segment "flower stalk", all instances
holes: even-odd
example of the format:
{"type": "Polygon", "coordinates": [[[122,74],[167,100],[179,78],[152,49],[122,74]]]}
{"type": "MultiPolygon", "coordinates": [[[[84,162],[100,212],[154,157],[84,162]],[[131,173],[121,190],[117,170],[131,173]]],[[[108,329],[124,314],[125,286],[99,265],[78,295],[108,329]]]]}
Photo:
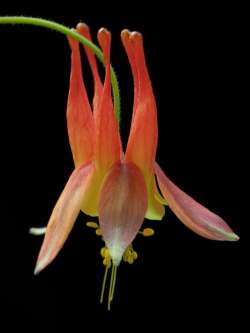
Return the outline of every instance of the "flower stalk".
{"type": "MultiPolygon", "coordinates": [[[[16,16],[5,16],[0,18],[0,24],[4,25],[6,24],[17,25],[21,24],[26,25],[31,25],[45,28],[56,31],[67,36],[71,37],[90,49],[103,64],[104,59],[103,58],[103,54],[99,47],[98,47],[92,42],[80,34],[76,31],[56,22],[50,20],[39,18],[34,17],[16,16]]],[[[114,110],[118,124],[120,123],[120,98],[119,85],[118,80],[113,67],[111,65],[111,78],[112,90],[114,102],[114,110]]]]}

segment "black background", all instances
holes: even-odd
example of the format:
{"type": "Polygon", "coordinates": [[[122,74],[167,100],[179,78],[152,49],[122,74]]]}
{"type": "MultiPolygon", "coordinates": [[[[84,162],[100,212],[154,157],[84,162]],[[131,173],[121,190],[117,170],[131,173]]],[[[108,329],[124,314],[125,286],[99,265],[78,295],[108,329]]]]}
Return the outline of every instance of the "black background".
{"type": "MultiPolygon", "coordinates": [[[[72,27],[82,20],[89,24],[94,34],[103,25],[113,32],[112,61],[119,78],[122,101],[122,134],[125,143],[128,135],[132,104],[132,79],[128,63],[119,39],[120,31],[124,28],[141,31],[144,36],[147,61],[158,105],[159,137],[157,160],[173,181],[203,204],[223,217],[242,239],[236,243],[208,241],[192,233],[167,209],[163,221],[146,223],[156,229],[155,237],[144,239],[139,236],[133,244],[139,255],[138,261],[132,266],[124,264],[119,268],[116,293],[111,312],[98,304],[103,271],[99,251],[103,242],[84,226],[88,218],[81,214],[63,249],[54,262],[37,277],[32,274],[42,239],[28,234],[30,226],[43,226],[47,221],[54,204],[73,168],[67,137],[65,116],[70,66],[70,53],[65,36],[41,28],[22,26],[0,26],[1,165],[2,219],[2,261],[3,317],[7,318],[4,309],[8,314],[8,325],[1,331],[12,332],[15,324],[20,329],[31,329],[35,332],[83,332],[97,329],[110,330],[153,328],[155,332],[163,331],[176,332],[183,325],[188,330],[240,328],[243,320],[244,300],[247,296],[243,244],[246,237],[243,215],[244,205],[243,143],[246,135],[243,124],[243,113],[246,109],[243,100],[245,94],[243,57],[245,50],[243,9],[227,5],[159,5],[156,1],[135,6],[135,2],[98,3],[52,7],[45,9],[38,6],[1,8],[0,15],[28,15],[51,19],[72,27]]],[[[86,68],[87,83],[90,74],[86,68]]]]}

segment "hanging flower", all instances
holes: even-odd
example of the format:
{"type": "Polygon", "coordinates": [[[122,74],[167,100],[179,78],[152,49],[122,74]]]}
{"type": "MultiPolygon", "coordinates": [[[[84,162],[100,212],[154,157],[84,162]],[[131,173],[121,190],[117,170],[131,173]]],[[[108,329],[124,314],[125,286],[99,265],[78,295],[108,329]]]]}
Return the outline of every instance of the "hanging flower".
{"type": "MultiPolygon", "coordinates": [[[[95,57],[91,50],[85,47],[85,52],[92,71],[94,82],[94,95],[92,108],[89,102],[82,76],[81,62],[78,42],[69,37],[69,42],[71,49],[71,66],[70,89],[68,98],[67,121],[69,140],[74,160],[75,168],[54,208],[47,227],[45,237],[38,257],[35,273],[41,272],[56,256],[65,242],[81,209],[86,215],[99,217],[99,225],[95,222],[88,222],[87,226],[95,228],[97,234],[102,236],[105,245],[101,250],[103,262],[106,267],[101,297],[102,302],[108,269],[112,266],[108,301],[109,307],[113,298],[117,269],[122,259],[131,264],[137,257],[137,253],[133,250],[132,243],[138,233],[148,237],[154,233],[153,229],[147,228],[141,230],[144,219],[162,220],[165,210],[164,206],[167,205],[185,225],[198,234],[209,239],[235,241],[240,239],[221,218],[198,203],[175,185],[164,173],[155,161],[158,137],[157,112],[154,95],[145,60],[142,35],[137,32],[122,31],[121,37],[132,71],[134,83],[134,101],[131,128],[125,154],[123,153],[118,125],[114,114],[111,91],[110,64],[110,56],[111,34],[105,29],[100,29],[98,33],[98,40],[104,56],[105,70],[105,79],[103,84],[100,78],[95,57]],[[156,178],[161,192],[157,189],[156,178]]],[[[77,25],[77,32],[91,40],[88,27],[83,23],[77,25]]],[[[31,229],[32,233],[39,233],[38,229],[31,229]]]]}

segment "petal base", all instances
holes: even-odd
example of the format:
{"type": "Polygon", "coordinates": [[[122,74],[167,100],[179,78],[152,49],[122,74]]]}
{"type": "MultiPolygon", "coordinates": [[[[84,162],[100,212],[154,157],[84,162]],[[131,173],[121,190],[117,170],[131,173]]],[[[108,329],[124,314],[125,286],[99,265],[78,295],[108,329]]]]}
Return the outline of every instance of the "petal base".
{"type": "Polygon", "coordinates": [[[145,218],[152,220],[162,220],[162,219],[165,214],[165,208],[158,198],[160,198],[160,194],[157,188],[155,179],[155,175],[153,174],[147,183],[148,203],[148,207],[145,216],[145,218]]]}

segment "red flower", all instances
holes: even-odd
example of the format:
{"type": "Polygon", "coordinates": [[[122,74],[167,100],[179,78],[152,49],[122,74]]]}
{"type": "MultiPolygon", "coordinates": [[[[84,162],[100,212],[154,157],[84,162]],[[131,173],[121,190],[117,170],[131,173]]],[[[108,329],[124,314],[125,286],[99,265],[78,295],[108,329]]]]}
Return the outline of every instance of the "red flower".
{"type": "MultiPolygon", "coordinates": [[[[70,38],[71,56],[71,67],[70,88],[68,100],[67,117],[69,140],[75,165],[75,169],[69,179],[53,211],[47,227],[45,238],[39,255],[35,272],[38,273],[52,261],[61,249],[81,209],[87,215],[99,217],[99,226],[93,223],[88,225],[97,227],[102,236],[106,246],[101,252],[107,269],[113,264],[109,302],[112,300],[116,270],[123,256],[125,261],[132,262],[137,256],[131,245],[142,225],[144,218],[161,220],[164,215],[164,204],[168,204],[170,208],[185,225],[200,235],[209,239],[235,241],[240,239],[221,218],[195,201],[170,181],[155,161],[158,137],[157,112],[154,95],[145,60],[142,35],[137,32],[122,31],[121,36],[132,70],[134,82],[134,102],[131,129],[125,154],[123,155],[119,131],[114,113],[111,93],[110,72],[110,53],[111,35],[105,28],[98,31],[98,40],[104,55],[105,71],[105,79],[103,85],[100,79],[94,54],[88,48],[84,48],[94,77],[94,92],[93,109],[89,102],[82,77],[81,63],[78,42],[70,38]],[[157,179],[162,195],[157,190],[155,175],[157,179]]],[[[90,39],[88,27],[83,24],[79,24],[76,31],[90,39]]],[[[148,235],[152,234],[152,230],[146,229],[143,234],[148,235]]]]}

